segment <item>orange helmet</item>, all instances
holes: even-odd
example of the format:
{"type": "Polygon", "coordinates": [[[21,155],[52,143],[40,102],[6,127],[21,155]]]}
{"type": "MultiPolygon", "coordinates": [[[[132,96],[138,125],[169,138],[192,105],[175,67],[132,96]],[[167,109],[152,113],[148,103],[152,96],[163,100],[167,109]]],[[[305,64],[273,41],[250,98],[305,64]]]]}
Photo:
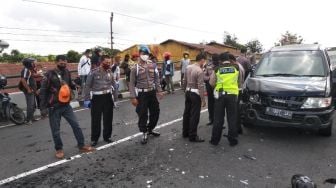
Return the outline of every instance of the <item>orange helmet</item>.
{"type": "Polygon", "coordinates": [[[171,55],[171,53],[169,52],[164,52],[163,55],[164,58],[172,56],[171,55]]]}

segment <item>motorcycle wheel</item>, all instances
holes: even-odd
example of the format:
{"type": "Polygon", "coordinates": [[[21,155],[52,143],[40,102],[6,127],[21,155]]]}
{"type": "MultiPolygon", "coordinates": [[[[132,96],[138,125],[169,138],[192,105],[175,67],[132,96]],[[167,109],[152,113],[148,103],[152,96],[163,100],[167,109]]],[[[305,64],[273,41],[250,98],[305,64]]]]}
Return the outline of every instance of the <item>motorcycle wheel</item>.
{"type": "Polygon", "coordinates": [[[15,105],[9,105],[8,108],[8,116],[10,120],[14,123],[18,125],[20,125],[24,123],[25,123],[25,115],[22,109],[19,108],[15,105]]]}

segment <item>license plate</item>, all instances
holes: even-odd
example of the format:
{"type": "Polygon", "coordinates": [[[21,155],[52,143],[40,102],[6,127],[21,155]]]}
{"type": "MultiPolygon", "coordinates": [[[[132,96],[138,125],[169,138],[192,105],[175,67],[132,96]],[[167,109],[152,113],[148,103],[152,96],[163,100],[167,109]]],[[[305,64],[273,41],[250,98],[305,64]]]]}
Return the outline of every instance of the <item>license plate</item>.
{"type": "Polygon", "coordinates": [[[292,119],[293,112],[285,110],[279,109],[268,107],[267,106],[265,113],[265,114],[273,116],[275,116],[287,119],[292,119]]]}

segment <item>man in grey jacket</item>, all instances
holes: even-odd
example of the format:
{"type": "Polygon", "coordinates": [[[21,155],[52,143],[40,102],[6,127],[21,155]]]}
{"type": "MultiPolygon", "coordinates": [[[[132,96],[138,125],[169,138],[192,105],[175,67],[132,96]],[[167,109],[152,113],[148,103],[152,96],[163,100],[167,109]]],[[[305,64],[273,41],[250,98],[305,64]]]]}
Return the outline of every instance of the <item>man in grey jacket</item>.
{"type": "Polygon", "coordinates": [[[167,92],[170,93],[174,94],[174,85],[173,81],[174,71],[174,63],[170,60],[171,54],[170,52],[165,52],[163,55],[165,60],[163,65],[162,72],[163,78],[165,78],[167,85],[167,92]]]}

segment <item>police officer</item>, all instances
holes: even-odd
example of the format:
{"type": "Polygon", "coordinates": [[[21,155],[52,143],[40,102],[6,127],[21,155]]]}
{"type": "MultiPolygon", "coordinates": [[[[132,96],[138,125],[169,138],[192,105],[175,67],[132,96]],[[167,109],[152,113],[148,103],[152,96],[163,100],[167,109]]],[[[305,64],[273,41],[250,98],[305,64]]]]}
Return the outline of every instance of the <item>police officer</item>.
{"type": "Polygon", "coordinates": [[[85,90],[85,99],[86,101],[90,100],[90,96],[92,93],[91,106],[91,145],[96,147],[101,131],[101,117],[103,114],[103,138],[105,142],[110,143],[112,142],[111,137],[112,131],[113,109],[113,104],[114,104],[112,95],[114,82],[113,74],[110,68],[111,62],[111,58],[104,54],[101,58],[100,66],[90,72],[89,76],[88,74],[85,90]]]}
{"type": "Polygon", "coordinates": [[[214,102],[213,89],[209,82],[210,78],[210,76],[212,73],[214,69],[214,68],[218,66],[219,59],[219,55],[217,54],[213,54],[212,59],[212,61],[208,62],[205,68],[204,75],[204,80],[206,88],[207,93],[208,105],[209,121],[207,124],[207,125],[211,125],[213,124],[214,116],[214,102]]]}
{"type": "Polygon", "coordinates": [[[196,56],[197,63],[187,66],[185,74],[184,84],[183,85],[185,92],[185,108],[183,116],[183,131],[182,136],[185,138],[189,138],[189,141],[194,142],[204,142],[204,139],[201,139],[197,134],[197,129],[200,117],[201,105],[203,108],[206,104],[204,98],[204,76],[202,68],[206,61],[206,57],[202,52],[196,56]]]}
{"type": "Polygon", "coordinates": [[[164,96],[160,87],[160,81],[159,77],[158,70],[155,64],[148,60],[150,51],[148,47],[142,44],[139,49],[140,58],[137,64],[131,68],[130,82],[130,86],[129,86],[132,104],[136,107],[136,111],[138,115],[139,119],[138,123],[139,129],[143,134],[141,142],[142,144],[146,144],[148,139],[148,135],[152,135],[156,137],[160,136],[160,133],[153,130],[157,124],[159,117],[160,111],[159,107],[159,103],[156,95],[158,95],[160,99],[164,96]],[[148,115],[148,109],[149,111],[149,122],[147,125],[148,115]]]}
{"type": "Polygon", "coordinates": [[[239,66],[239,92],[237,102],[237,128],[238,134],[243,134],[243,130],[241,124],[241,107],[240,102],[242,99],[242,94],[244,81],[246,77],[245,76],[245,70],[243,66],[237,61],[234,55],[230,54],[229,54],[228,58],[231,63],[236,64],[239,66]]]}
{"type": "Polygon", "coordinates": [[[214,71],[210,78],[210,82],[211,86],[215,88],[214,91],[215,102],[214,109],[214,121],[210,143],[217,146],[221,138],[223,127],[225,115],[226,110],[228,125],[228,135],[227,137],[231,147],[239,144],[237,139],[238,135],[237,130],[237,98],[239,91],[239,69],[238,65],[230,62],[228,53],[224,53],[220,55],[220,59],[222,62],[214,71]]]}

